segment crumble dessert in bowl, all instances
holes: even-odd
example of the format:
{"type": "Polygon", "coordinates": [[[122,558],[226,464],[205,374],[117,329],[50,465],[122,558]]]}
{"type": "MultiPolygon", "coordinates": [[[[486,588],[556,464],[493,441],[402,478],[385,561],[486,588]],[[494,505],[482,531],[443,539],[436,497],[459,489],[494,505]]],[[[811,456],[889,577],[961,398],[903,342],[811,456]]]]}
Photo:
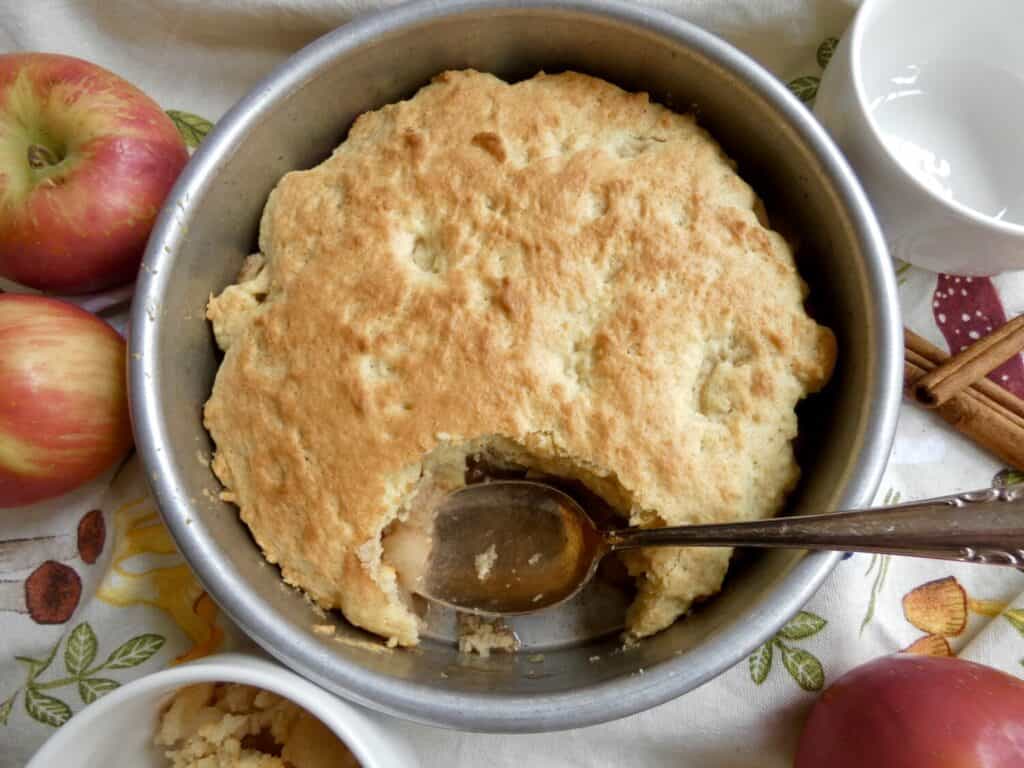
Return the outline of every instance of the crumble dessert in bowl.
{"type": "Polygon", "coordinates": [[[269,659],[246,653],[226,653],[171,667],[133,680],[89,704],[51,735],[29,762],[27,768],[241,768],[413,768],[420,763],[409,745],[388,720],[343,701],[269,659]]]}
{"type": "MultiPolygon", "coordinates": [[[[362,115],[330,158],[311,170],[288,173],[270,195],[260,226],[260,251],[247,260],[237,281],[211,300],[207,312],[224,355],[204,417],[216,446],[213,468],[268,560],[322,609],[339,609],[349,621],[398,645],[417,645],[423,622],[403,570],[402,534],[479,465],[576,481],[632,526],[661,526],[762,518],[779,512],[799,476],[790,441],[797,435],[796,402],[826,384],[835,360],[835,337],[804,311],[805,288],[786,240],[769,227],[762,205],[715,141],[695,120],[596,78],[571,72],[508,83],[491,74],[450,70],[411,98],[362,115]]],[[[623,556],[637,591],[625,619],[627,640],[662,630],[720,588],[731,554],[726,547],[635,551],[623,556]]]]}
{"type": "Polygon", "coordinates": [[[324,724],[293,701],[263,689],[239,683],[203,682],[179,689],[163,709],[154,742],[164,752],[170,768],[359,768],[359,763],[342,741],[324,724]]]}

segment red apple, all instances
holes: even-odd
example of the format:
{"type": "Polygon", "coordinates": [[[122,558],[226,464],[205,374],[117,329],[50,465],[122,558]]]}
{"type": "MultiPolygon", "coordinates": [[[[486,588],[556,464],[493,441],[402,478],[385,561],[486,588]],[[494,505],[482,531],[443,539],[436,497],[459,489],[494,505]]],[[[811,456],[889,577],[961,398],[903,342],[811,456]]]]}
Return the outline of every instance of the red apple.
{"type": "Polygon", "coordinates": [[[131,84],[103,68],[77,58],[45,53],[0,54],[0,276],[41,290],[70,294],[90,292],[129,282],[134,278],[154,219],[189,155],[173,123],[156,103],[131,84]]]}
{"type": "Polygon", "coordinates": [[[1024,681],[992,668],[954,658],[901,655],[877,659],[846,673],[821,695],[811,713],[800,738],[795,768],[998,768],[1019,768],[1024,765],[1024,681]]]}
{"type": "Polygon", "coordinates": [[[57,496],[91,480],[127,454],[132,442],[128,412],[124,341],[108,324],[79,308],[51,298],[0,293],[0,508],[24,505],[57,496]]]}

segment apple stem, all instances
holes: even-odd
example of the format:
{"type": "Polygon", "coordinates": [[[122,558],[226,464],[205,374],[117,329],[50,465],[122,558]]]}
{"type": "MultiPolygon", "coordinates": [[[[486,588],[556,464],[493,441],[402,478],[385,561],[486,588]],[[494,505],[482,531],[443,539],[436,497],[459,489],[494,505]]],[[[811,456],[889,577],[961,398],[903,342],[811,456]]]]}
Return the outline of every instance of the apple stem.
{"type": "Polygon", "coordinates": [[[27,153],[28,161],[30,166],[35,169],[40,169],[49,166],[57,165],[60,161],[57,155],[47,147],[41,144],[31,144],[28,148],[27,153]]]}

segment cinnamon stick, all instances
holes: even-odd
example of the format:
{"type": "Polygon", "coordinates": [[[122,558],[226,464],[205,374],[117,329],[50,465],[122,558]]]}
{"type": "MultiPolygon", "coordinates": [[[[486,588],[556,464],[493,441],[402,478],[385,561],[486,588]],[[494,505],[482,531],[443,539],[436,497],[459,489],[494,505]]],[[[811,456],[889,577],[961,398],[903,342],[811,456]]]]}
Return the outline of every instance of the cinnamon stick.
{"type": "MultiPolygon", "coordinates": [[[[993,453],[1012,467],[1024,470],[1024,402],[989,380],[982,378],[947,397],[934,409],[936,413],[970,439],[993,453]]],[[[920,381],[950,359],[945,352],[908,329],[905,333],[905,394],[913,400],[920,381]]]]}
{"type": "Polygon", "coordinates": [[[961,390],[977,381],[1024,349],[1024,315],[1020,315],[948,359],[924,376],[915,386],[914,395],[919,402],[927,407],[937,407],[961,390]]]}
{"type": "MultiPolygon", "coordinates": [[[[939,367],[951,358],[946,352],[909,329],[905,329],[905,350],[911,350],[930,362],[929,372],[939,367]]],[[[969,384],[975,389],[983,393],[992,400],[1001,404],[1008,409],[1020,413],[1024,417],[1024,401],[990,380],[982,377],[969,384]]],[[[907,395],[917,400],[916,392],[912,392],[907,395]]]]}

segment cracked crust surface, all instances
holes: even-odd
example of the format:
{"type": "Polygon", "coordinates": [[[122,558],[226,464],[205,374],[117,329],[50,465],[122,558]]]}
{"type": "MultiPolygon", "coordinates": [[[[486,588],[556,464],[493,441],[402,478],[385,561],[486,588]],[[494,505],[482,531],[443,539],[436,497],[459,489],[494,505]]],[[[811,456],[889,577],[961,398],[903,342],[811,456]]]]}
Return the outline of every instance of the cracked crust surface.
{"type": "MultiPolygon", "coordinates": [[[[511,85],[485,73],[445,72],[409,100],[362,115],[330,158],[312,170],[288,173],[271,194],[262,218],[259,255],[249,260],[238,283],[211,300],[207,311],[226,354],[204,415],[217,447],[214,468],[266,556],[323,608],[340,608],[351,622],[405,645],[417,642],[419,621],[382,554],[381,537],[427,475],[446,488],[462,482],[457,463],[475,446],[501,443],[528,464],[580,478],[640,526],[763,518],[777,513],[799,474],[789,443],[797,432],[796,401],[825,384],[835,359],[835,339],[802,308],[806,291],[784,239],[760,223],[758,199],[714,141],[694,121],[603,81],[578,74],[543,75],[511,85]]],[[[631,635],[646,636],[671,624],[694,600],[719,590],[731,551],[727,549],[664,549],[630,553],[627,563],[638,582],[638,596],[627,618],[631,635]]]]}

